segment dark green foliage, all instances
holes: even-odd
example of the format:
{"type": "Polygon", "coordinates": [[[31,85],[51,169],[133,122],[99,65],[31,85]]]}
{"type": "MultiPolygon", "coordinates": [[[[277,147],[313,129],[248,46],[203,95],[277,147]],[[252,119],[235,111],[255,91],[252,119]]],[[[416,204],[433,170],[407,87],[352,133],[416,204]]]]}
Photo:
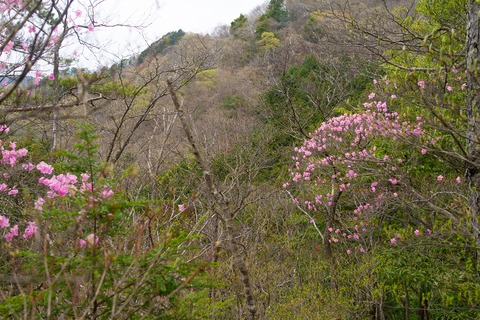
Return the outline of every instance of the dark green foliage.
{"type": "Polygon", "coordinates": [[[285,8],[285,1],[283,0],[270,0],[266,13],[264,14],[265,16],[274,20],[277,22],[283,23],[287,21],[288,17],[288,13],[285,8]]]}
{"type": "Polygon", "coordinates": [[[231,22],[230,27],[230,34],[234,35],[237,38],[244,40],[246,40],[246,33],[245,35],[246,29],[246,25],[248,20],[246,16],[242,14],[240,14],[240,16],[231,22]]]}
{"type": "MultiPolygon", "coordinates": [[[[301,65],[291,67],[282,77],[279,84],[275,85],[263,95],[262,99],[268,111],[268,116],[265,120],[273,125],[283,129],[285,133],[298,138],[304,137],[322,122],[329,118],[348,111],[351,105],[355,105],[369,83],[369,79],[361,73],[349,75],[349,70],[355,63],[353,59],[346,57],[342,57],[335,61],[320,61],[312,55],[306,57],[301,65]]],[[[364,70],[369,66],[360,66],[364,70]]]]}
{"type": "Polygon", "coordinates": [[[260,39],[261,35],[265,32],[272,32],[283,28],[288,20],[289,15],[284,6],[284,0],[271,0],[269,4],[265,13],[259,17],[256,27],[255,32],[257,39],[260,39]]]}
{"type": "Polygon", "coordinates": [[[137,63],[139,64],[143,63],[148,56],[152,56],[157,54],[161,54],[165,49],[175,44],[182,39],[185,34],[184,30],[179,29],[178,31],[173,31],[168,33],[163,36],[158,40],[154,42],[146,49],[140,53],[137,63]]]}

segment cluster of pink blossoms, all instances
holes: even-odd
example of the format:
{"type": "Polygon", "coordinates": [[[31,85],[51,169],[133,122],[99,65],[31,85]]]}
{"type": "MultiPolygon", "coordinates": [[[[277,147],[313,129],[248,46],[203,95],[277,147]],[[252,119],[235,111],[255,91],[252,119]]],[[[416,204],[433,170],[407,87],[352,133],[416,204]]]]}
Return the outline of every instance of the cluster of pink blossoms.
{"type": "Polygon", "coordinates": [[[0,2],[0,12],[4,12],[12,10],[15,7],[19,8],[17,9],[22,9],[24,6],[25,5],[23,1],[21,0],[4,0],[0,2]]]}
{"type": "MultiPolygon", "coordinates": [[[[363,219],[364,223],[375,214],[381,213],[384,206],[398,201],[408,183],[406,170],[401,170],[410,164],[409,154],[416,152],[415,148],[401,149],[408,157],[397,156],[394,149],[394,141],[405,142],[410,146],[419,145],[418,154],[425,155],[431,150],[437,150],[436,143],[442,139],[438,137],[428,137],[422,128],[423,122],[420,116],[414,118],[389,111],[387,103],[373,100],[378,96],[374,91],[367,96],[371,100],[363,104],[365,111],[359,114],[347,114],[327,120],[312,134],[312,138],[305,141],[301,147],[295,148],[294,167],[290,172],[291,180],[282,186],[286,188],[296,185],[308,185],[301,201],[294,198],[295,204],[311,211],[340,214],[345,206],[331,207],[336,205],[343,192],[356,188],[352,193],[355,197],[350,199],[349,205],[356,202],[358,207],[346,216],[339,219],[345,231],[338,229],[333,234],[333,228],[329,226],[326,238],[331,244],[351,239],[356,240],[361,239],[359,231],[352,227],[352,220],[363,219]]],[[[463,180],[459,177],[454,178],[437,174],[436,180],[440,189],[453,179],[459,185],[463,180]]],[[[455,91],[453,83],[457,83],[461,90],[466,90],[466,84],[460,85],[464,79],[460,76],[445,86],[446,93],[455,91]]],[[[423,94],[428,87],[424,80],[419,80],[417,84],[423,94]]],[[[417,228],[412,234],[416,236],[431,234],[432,230],[427,229],[424,233],[417,228]]],[[[400,236],[389,238],[392,244],[396,244],[400,236]]],[[[384,84],[390,87],[390,81],[385,80],[384,84]]],[[[392,83],[394,90],[398,90],[396,83],[392,83]]],[[[374,85],[380,85],[380,81],[374,80],[374,85]]],[[[397,95],[391,94],[391,99],[395,99],[397,95]]],[[[315,221],[309,215],[310,223],[315,221]]],[[[362,246],[359,251],[366,252],[362,246]]],[[[349,249],[347,253],[353,253],[349,249]]],[[[451,206],[455,205],[452,201],[451,206]]]]}
{"type": "MultiPolygon", "coordinates": [[[[397,112],[390,112],[386,103],[381,101],[372,101],[363,104],[365,111],[359,114],[345,114],[326,121],[312,134],[312,138],[305,141],[301,147],[295,148],[295,167],[290,171],[291,181],[284,184],[285,188],[295,184],[308,184],[315,192],[307,193],[301,204],[307,209],[314,212],[323,211],[328,212],[335,203],[338,196],[349,189],[364,184],[371,193],[363,194],[363,204],[358,205],[351,217],[354,222],[354,226],[346,227],[344,232],[329,226],[327,239],[331,244],[348,241],[358,242],[358,251],[363,253],[367,250],[361,244],[361,234],[367,231],[366,223],[375,210],[380,210],[383,203],[389,201],[387,194],[393,198],[397,198],[402,175],[398,171],[398,167],[405,163],[404,159],[391,157],[377,150],[377,143],[383,144],[386,138],[392,141],[400,141],[408,139],[415,141],[423,140],[425,136],[422,126],[421,118],[417,116],[416,121],[407,120],[406,115],[402,118],[397,112]],[[386,176],[384,180],[372,181],[368,178],[373,170],[378,172],[379,168],[386,176]],[[371,199],[373,203],[366,203],[366,199],[371,199]]],[[[377,96],[372,92],[368,99],[373,99],[377,96]]],[[[295,204],[300,205],[300,200],[294,199],[295,204]]],[[[351,254],[350,248],[346,253],[351,254]]],[[[345,224],[348,220],[343,219],[345,224]]]]}
{"type": "MultiPolygon", "coordinates": [[[[6,241],[10,242],[16,237],[19,235],[19,228],[17,224],[13,226],[4,234],[4,239],[5,237],[6,241]]],[[[23,237],[24,239],[28,239],[33,237],[33,235],[37,232],[38,228],[36,226],[34,222],[30,221],[27,227],[24,232],[23,237]]],[[[0,215],[0,229],[6,229],[11,226],[10,225],[9,219],[2,215],[0,215]]]]}
{"type": "MultiPolygon", "coordinates": [[[[47,194],[47,198],[73,196],[78,192],[82,192],[88,197],[89,205],[96,201],[103,201],[111,198],[115,193],[105,184],[102,189],[97,190],[89,180],[91,176],[86,173],[80,174],[81,185],[77,186],[79,180],[77,176],[69,173],[56,175],[52,174],[54,170],[52,166],[42,161],[36,165],[29,163],[20,163],[21,158],[23,158],[29,153],[25,148],[17,149],[17,144],[13,142],[8,143],[8,149],[3,146],[4,142],[0,139],[0,148],[2,156],[0,163],[7,167],[13,168],[18,165],[24,170],[29,172],[35,169],[44,175],[37,181],[48,188],[47,194]]],[[[0,215],[0,228],[5,230],[3,237],[10,243],[14,238],[19,236],[19,225],[10,226],[10,219],[3,215],[0,215]]],[[[23,234],[24,239],[32,238],[34,234],[39,230],[34,221],[28,221],[23,234]]],[[[4,192],[10,196],[14,196],[18,194],[16,187],[9,187],[4,181],[0,185],[0,192],[4,192]]],[[[40,197],[34,202],[34,210],[43,211],[46,202],[44,198],[40,197]]],[[[4,125],[0,125],[0,132],[8,134],[10,129],[4,125]]],[[[3,172],[3,178],[6,179],[10,177],[9,173],[3,172]]],[[[89,241],[89,236],[84,241],[89,241]]]]}
{"type": "MultiPolygon", "coordinates": [[[[4,54],[8,55],[15,49],[19,54],[23,54],[27,62],[31,48],[28,43],[29,39],[35,38],[38,31],[37,27],[33,22],[30,24],[25,24],[25,31],[28,31],[29,37],[24,37],[25,39],[20,43],[16,43],[16,40],[10,40],[4,44],[4,49],[0,52],[0,56],[4,54]],[[21,45],[23,51],[19,49],[21,45]]],[[[13,10],[20,11],[25,5],[24,1],[20,0],[4,0],[0,2],[0,12],[8,12],[13,10]]],[[[51,48],[58,42],[61,37],[58,27],[53,29],[46,45],[47,48],[51,48]]],[[[68,23],[72,24],[75,31],[79,31],[79,26],[75,20],[75,18],[80,18],[82,15],[82,11],[77,9],[74,16],[70,15],[68,17],[68,23]]],[[[34,84],[39,85],[43,75],[38,69],[34,73],[34,84]]],[[[52,72],[45,77],[51,81],[56,80],[52,72]]],[[[0,69],[6,69],[8,63],[4,61],[0,63],[0,69]]],[[[94,24],[89,24],[87,28],[92,33],[95,29],[94,24]]],[[[4,82],[2,86],[6,87],[8,83],[4,82]]],[[[44,29],[42,33],[48,33],[44,29]]],[[[73,56],[77,56],[76,51],[73,56]]],[[[28,95],[31,91],[26,91],[28,95]]],[[[0,45],[2,45],[1,41],[0,45]]]]}

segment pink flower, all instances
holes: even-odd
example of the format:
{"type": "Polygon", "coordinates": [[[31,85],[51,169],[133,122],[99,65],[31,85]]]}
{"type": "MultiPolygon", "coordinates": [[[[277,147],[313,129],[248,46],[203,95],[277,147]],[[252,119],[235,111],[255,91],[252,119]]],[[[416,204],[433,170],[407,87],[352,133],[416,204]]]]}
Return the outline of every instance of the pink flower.
{"type": "Polygon", "coordinates": [[[18,190],[16,189],[11,189],[8,193],[8,195],[17,195],[18,194],[18,190]]]}
{"type": "Polygon", "coordinates": [[[451,91],[449,92],[453,91],[453,90],[452,86],[447,86],[446,90],[447,88],[447,91],[451,91]]]}
{"type": "Polygon", "coordinates": [[[437,178],[438,181],[442,181],[444,177],[441,175],[440,174],[437,178]]]}
{"type": "Polygon", "coordinates": [[[458,184],[461,183],[461,179],[462,178],[458,177],[457,176],[456,181],[458,184]]]}
{"type": "Polygon", "coordinates": [[[37,210],[43,211],[41,210],[43,210],[43,206],[45,202],[46,201],[42,198],[38,198],[34,205],[34,208],[37,210]]]}
{"type": "Polygon", "coordinates": [[[38,228],[36,227],[34,222],[28,222],[28,226],[25,231],[23,237],[23,238],[28,239],[32,237],[37,232],[38,228]]]}
{"type": "Polygon", "coordinates": [[[28,27],[28,32],[31,33],[35,33],[36,31],[36,27],[32,25],[28,27]]]}
{"type": "Polygon", "coordinates": [[[375,98],[376,94],[373,92],[369,94],[368,98],[371,99],[375,98]]]}
{"type": "Polygon", "coordinates": [[[351,254],[351,250],[348,249],[347,252],[347,254],[351,254]]]}
{"type": "Polygon", "coordinates": [[[92,233],[88,235],[87,236],[85,239],[86,243],[91,247],[92,247],[98,244],[99,240],[97,236],[96,236],[92,233]]]}
{"type": "Polygon", "coordinates": [[[420,232],[417,228],[414,232],[415,235],[418,236],[420,235],[420,232]]]}
{"type": "Polygon", "coordinates": [[[375,85],[379,83],[378,82],[377,79],[373,79],[373,82],[375,85]]]}
{"type": "Polygon", "coordinates": [[[461,86],[461,90],[465,90],[467,88],[467,84],[465,83],[464,82],[461,86]]]}
{"type": "Polygon", "coordinates": [[[9,53],[12,49],[14,45],[14,42],[10,40],[4,48],[4,52],[7,53],[9,53]]]}
{"type": "Polygon", "coordinates": [[[94,26],[95,25],[91,24],[88,26],[88,30],[91,32],[95,31],[94,30],[94,26]]]}
{"type": "Polygon", "coordinates": [[[366,252],[365,251],[363,247],[362,247],[358,250],[362,253],[366,252]]]}
{"type": "Polygon", "coordinates": [[[314,222],[313,218],[312,220],[311,218],[309,221],[310,224],[313,224],[314,222]]]}
{"type": "Polygon", "coordinates": [[[180,212],[183,212],[186,208],[184,204],[180,204],[179,206],[178,204],[178,208],[180,212]]]}
{"type": "Polygon", "coordinates": [[[397,240],[396,238],[391,238],[390,240],[391,244],[396,244],[397,240]]]}
{"type": "Polygon", "coordinates": [[[427,150],[426,149],[422,149],[421,152],[424,156],[427,152],[427,150]]]}
{"type": "Polygon", "coordinates": [[[394,94],[392,94],[391,97],[391,99],[395,99],[398,97],[394,94]]]}
{"type": "Polygon", "coordinates": [[[10,226],[9,223],[9,219],[2,215],[0,215],[0,228],[6,228],[10,226]]]}
{"type": "Polygon", "coordinates": [[[398,180],[394,178],[390,178],[389,180],[393,185],[397,185],[398,184],[398,180]]]}
{"type": "Polygon", "coordinates": [[[51,81],[55,80],[55,77],[53,73],[51,73],[50,75],[49,73],[48,79],[51,81]]]}
{"type": "Polygon", "coordinates": [[[75,11],[76,18],[77,17],[81,17],[82,14],[81,9],[80,11],[79,9],[75,11]]]}
{"type": "Polygon", "coordinates": [[[32,171],[34,169],[34,165],[30,163],[26,163],[28,164],[22,164],[22,168],[27,171],[32,171]]]}
{"type": "Polygon", "coordinates": [[[425,82],[422,80],[420,80],[417,84],[420,88],[424,89],[425,87],[425,82]]]}
{"type": "Polygon", "coordinates": [[[113,190],[109,190],[105,189],[101,191],[101,197],[104,199],[108,199],[112,197],[114,193],[113,190]]]}
{"type": "Polygon", "coordinates": [[[53,170],[53,167],[50,165],[49,165],[42,161],[36,166],[37,170],[41,172],[43,174],[52,174],[53,170]]]}
{"type": "Polygon", "coordinates": [[[10,242],[12,241],[14,237],[18,236],[18,225],[13,226],[15,227],[10,228],[10,232],[6,233],[4,236],[6,240],[6,241],[10,242]]]}
{"type": "Polygon", "coordinates": [[[80,239],[79,242],[79,244],[81,248],[85,248],[87,244],[87,243],[84,239],[80,239]]]}
{"type": "Polygon", "coordinates": [[[82,183],[83,182],[89,181],[88,180],[90,177],[90,175],[86,173],[82,173],[81,176],[82,183]]]}

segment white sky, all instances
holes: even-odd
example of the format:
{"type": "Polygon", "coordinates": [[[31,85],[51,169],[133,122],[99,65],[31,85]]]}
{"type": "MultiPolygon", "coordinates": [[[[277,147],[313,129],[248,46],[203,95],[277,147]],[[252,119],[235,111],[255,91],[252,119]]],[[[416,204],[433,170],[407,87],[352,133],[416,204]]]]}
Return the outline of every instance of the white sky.
{"type": "MultiPolygon", "coordinates": [[[[118,57],[125,58],[146,48],[148,44],[158,39],[166,33],[180,29],[186,32],[211,33],[217,26],[230,23],[241,14],[247,14],[260,5],[269,0],[106,0],[95,12],[96,20],[103,21],[108,20],[110,24],[119,23],[126,23],[132,25],[143,25],[142,35],[138,29],[121,27],[104,29],[97,28],[94,32],[87,35],[87,41],[95,42],[118,57]]],[[[84,50],[78,50],[81,54],[79,64],[83,67],[91,67],[99,64],[84,50]]],[[[103,59],[104,64],[109,60],[103,59]]],[[[111,55],[111,59],[118,60],[111,55]]]]}

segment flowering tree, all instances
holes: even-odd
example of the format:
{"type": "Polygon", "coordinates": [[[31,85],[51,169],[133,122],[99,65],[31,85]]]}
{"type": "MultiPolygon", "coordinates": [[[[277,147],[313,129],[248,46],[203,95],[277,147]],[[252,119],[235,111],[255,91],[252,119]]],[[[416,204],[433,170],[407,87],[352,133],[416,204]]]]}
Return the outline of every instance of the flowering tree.
{"type": "Polygon", "coordinates": [[[34,84],[38,85],[40,80],[45,75],[34,67],[45,62],[53,64],[53,71],[48,76],[49,81],[58,78],[58,71],[60,59],[59,52],[64,40],[71,35],[78,34],[81,27],[93,31],[93,24],[82,18],[83,12],[78,8],[74,8],[75,1],[38,1],[10,0],[0,2],[0,9],[2,16],[0,22],[2,29],[0,40],[1,58],[0,69],[1,73],[0,80],[5,89],[0,98],[0,103],[4,102],[10,95],[16,91],[27,76],[33,72],[34,78],[34,84]]]}
{"type": "MultiPolygon", "coordinates": [[[[188,251],[180,246],[189,238],[175,227],[175,223],[184,208],[159,200],[145,201],[139,198],[131,202],[113,177],[109,166],[98,161],[96,139],[91,127],[84,127],[76,139],[76,151],[58,151],[55,155],[24,149],[9,134],[9,127],[1,125],[1,167],[0,196],[3,204],[0,213],[1,274],[0,313],[6,317],[21,318],[27,317],[91,319],[108,317],[118,319],[139,316],[146,318],[169,314],[175,309],[174,297],[191,291],[204,266],[193,263],[184,263],[181,257],[188,251]],[[168,222],[145,218],[145,213],[161,211],[172,213],[165,216],[168,222]],[[56,160],[52,163],[41,161],[47,158],[56,160]]],[[[60,50],[70,36],[80,37],[81,30],[94,31],[92,8],[77,1],[49,1],[1,0],[0,63],[0,103],[5,113],[40,109],[49,111],[64,107],[85,104],[99,97],[89,98],[80,88],[67,100],[59,91],[59,70],[66,55],[60,50]],[[42,82],[52,86],[55,94],[49,98],[50,104],[32,107],[17,103],[27,95],[37,102],[42,97],[30,95],[33,90],[41,87],[42,82]],[[24,84],[30,75],[34,83],[24,84]],[[50,70],[46,75],[40,70],[44,67],[50,70]]],[[[82,79],[75,84],[82,86],[82,79]]],[[[53,146],[55,150],[55,129],[53,146]]]]}
{"type": "MultiPolygon", "coordinates": [[[[375,81],[375,87],[378,91],[369,95],[369,100],[356,114],[345,114],[322,123],[300,147],[295,148],[294,167],[291,171],[291,180],[283,186],[296,196],[294,201],[315,227],[323,243],[324,253],[332,268],[332,284],[336,286],[335,270],[344,256],[364,262],[369,254],[378,265],[375,269],[379,282],[376,290],[384,292],[371,299],[388,299],[400,282],[404,288],[395,293],[401,295],[410,290],[421,296],[428,294],[434,302],[446,305],[450,303],[436,291],[438,286],[450,295],[452,282],[463,283],[465,299],[474,299],[475,286],[470,280],[460,279],[446,281],[447,277],[438,275],[443,273],[448,274],[447,270],[430,271],[429,259],[415,261],[411,258],[410,264],[418,264],[424,273],[417,274],[414,268],[408,268],[409,263],[400,267],[398,262],[405,258],[400,254],[416,256],[408,250],[414,245],[420,252],[424,246],[443,246],[441,241],[450,242],[456,247],[465,246],[465,266],[454,266],[473,277],[470,266],[475,264],[475,244],[477,224],[471,220],[468,205],[468,185],[461,176],[462,166],[448,166],[450,157],[462,158],[461,153],[452,152],[457,148],[455,138],[448,132],[439,131],[432,120],[422,118],[427,111],[418,110],[418,115],[404,113],[399,114],[408,102],[400,102],[400,85],[388,80],[375,81]],[[377,100],[379,95],[388,97],[389,104],[377,100]],[[461,244],[452,239],[452,234],[462,240],[461,244]]],[[[465,94],[465,86],[457,84],[462,78],[448,84],[446,101],[456,101],[453,95],[461,96],[465,94]]],[[[419,79],[415,85],[421,97],[432,83],[419,79]]],[[[427,253],[428,257],[433,260],[447,254],[448,250],[444,250],[442,254],[427,253]]],[[[428,301],[421,299],[420,310],[428,310],[428,301]]],[[[475,308],[475,304],[469,304],[467,310],[475,308]]]]}

